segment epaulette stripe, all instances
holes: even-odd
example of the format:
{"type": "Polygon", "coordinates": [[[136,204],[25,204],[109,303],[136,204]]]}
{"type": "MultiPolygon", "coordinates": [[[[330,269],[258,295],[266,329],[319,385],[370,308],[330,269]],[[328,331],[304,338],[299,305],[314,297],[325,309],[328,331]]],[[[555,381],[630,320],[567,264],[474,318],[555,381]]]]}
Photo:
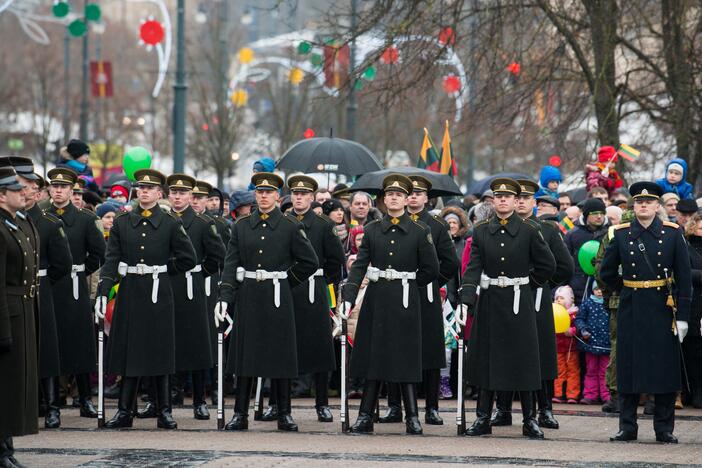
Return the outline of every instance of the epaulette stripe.
{"type": "Polygon", "coordinates": [[[623,229],[625,228],[629,228],[631,224],[632,223],[623,223],[621,224],[620,224],[613,226],[615,230],[623,229]]]}
{"type": "Polygon", "coordinates": [[[663,221],[663,225],[670,227],[677,229],[681,227],[677,224],[673,222],[667,221],[663,221]]]}

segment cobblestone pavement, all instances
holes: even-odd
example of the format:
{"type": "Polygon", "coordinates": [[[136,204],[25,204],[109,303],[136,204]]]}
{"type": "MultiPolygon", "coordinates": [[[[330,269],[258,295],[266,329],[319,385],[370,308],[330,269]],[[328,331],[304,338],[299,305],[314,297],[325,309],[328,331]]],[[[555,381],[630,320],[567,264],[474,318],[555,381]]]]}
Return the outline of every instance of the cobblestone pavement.
{"type": "MultiPolygon", "coordinates": [[[[119,431],[97,430],[95,421],[78,417],[78,409],[62,409],[63,428],[59,430],[43,430],[36,436],[15,438],[18,460],[30,467],[186,466],[229,467],[297,466],[333,468],[359,462],[366,468],[452,465],[463,463],[497,466],[522,465],[555,466],[642,466],[691,465],[702,462],[702,410],[687,409],[677,412],[676,434],[680,440],[679,445],[662,445],[655,442],[651,419],[647,416],[640,420],[639,441],[634,443],[612,443],[607,439],[617,430],[617,418],[602,414],[596,406],[556,405],[555,411],[562,428],[558,430],[546,430],[546,441],[533,441],[522,438],[518,404],[515,403],[515,426],[495,428],[492,436],[476,438],[456,437],[454,402],[442,402],[443,426],[424,426],[424,436],[404,435],[404,424],[376,424],[376,435],[351,435],[341,433],[339,422],[324,424],[317,422],[312,399],[295,399],[293,403],[293,414],[300,427],[300,433],[278,433],[275,423],[255,422],[251,413],[249,431],[237,433],[216,431],[216,419],[195,422],[189,407],[176,408],[175,415],[180,428],[175,431],[157,430],[155,419],[135,420],[133,428],[119,431]]],[[[115,412],[114,402],[108,400],[107,418],[115,412]]],[[[352,422],[357,414],[357,401],[351,401],[352,422]]],[[[470,401],[468,416],[469,423],[475,418],[470,401]]],[[[336,405],[335,419],[338,415],[338,400],[330,402],[336,405]]],[[[230,402],[226,414],[231,417],[230,402]]]]}

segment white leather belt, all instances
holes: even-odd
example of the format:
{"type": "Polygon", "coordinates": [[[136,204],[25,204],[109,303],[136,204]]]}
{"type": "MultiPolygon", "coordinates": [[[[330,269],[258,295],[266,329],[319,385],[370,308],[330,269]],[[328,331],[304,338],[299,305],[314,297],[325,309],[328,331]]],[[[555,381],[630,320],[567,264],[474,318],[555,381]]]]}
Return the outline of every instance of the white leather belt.
{"type": "Polygon", "coordinates": [[[167,271],[167,266],[163,265],[151,266],[143,264],[138,264],[135,266],[128,266],[125,262],[120,262],[118,266],[118,272],[121,276],[125,276],[127,274],[133,274],[141,276],[146,275],[152,275],[152,303],[157,303],[158,290],[159,284],[159,274],[166,273],[167,271]]]}
{"type": "Polygon", "coordinates": [[[309,277],[308,282],[309,283],[308,290],[308,295],[309,301],[310,303],[314,303],[315,291],[315,279],[313,278],[323,276],[324,272],[323,269],[318,269],[309,277]]]}
{"type": "Polygon", "coordinates": [[[540,287],[536,289],[535,307],[535,311],[538,312],[540,309],[543,291],[543,287],[540,287]]]}
{"type": "Polygon", "coordinates": [[[211,276],[209,276],[205,278],[205,293],[207,297],[209,297],[211,293],[211,276]]]}
{"type": "Polygon", "coordinates": [[[427,285],[427,298],[428,302],[433,303],[433,282],[427,285]]]}
{"type": "Polygon", "coordinates": [[[48,270],[46,269],[42,269],[38,270],[38,277],[43,277],[47,276],[48,272],[48,270]]]}
{"type": "Polygon", "coordinates": [[[73,296],[75,300],[79,300],[79,289],[78,272],[85,272],[85,267],[84,263],[79,265],[72,265],[71,271],[72,287],[73,296]]]}
{"type": "Polygon", "coordinates": [[[487,289],[490,287],[498,287],[502,288],[509,287],[513,287],[514,291],[513,310],[515,316],[519,311],[519,304],[520,300],[521,286],[529,284],[529,277],[525,277],[511,278],[503,276],[500,276],[496,278],[491,278],[484,274],[481,275],[480,285],[481,289],[487,289]]]}
{"type": "Polygon", "coordinates": [[[367,276],[370,281],[377,282],[381,277],[389,281],[396,280],[401,280],[403,288],[403,304],[404,308],[408,308],[409,303],[409,280],[413,280],[416,279],[416,272],[405,272],[392,269],[381,270],[375,267],[369,266],[367,270],[367,276]]]}
{"type": "Polygon", "coordinates": [[[202,272],[202,265],[197,265],[190,270],[185,272],[187,295],[189,300],[193,300],[193,286],[192,273],[202,272]]]}
{"type": "Polygon", "coordinates": [[[243,282],[245,278],[252,279],[259,281],[272,280],[274,287],[274,303],[276,308],[280,307],[280,279],[287,279],[288,275],[286,271],[271,271],[263,270],[247,271],[242,267],[238,267],[236,275],[238,282],[243,282]]]}

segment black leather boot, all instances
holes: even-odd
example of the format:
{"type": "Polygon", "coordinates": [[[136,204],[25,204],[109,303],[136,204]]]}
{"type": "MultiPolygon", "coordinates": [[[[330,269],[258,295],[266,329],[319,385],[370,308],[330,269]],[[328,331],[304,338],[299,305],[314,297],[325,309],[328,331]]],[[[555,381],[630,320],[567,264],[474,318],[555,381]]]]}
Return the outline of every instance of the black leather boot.
{"type": "Polygon", "coordinates": [[[405,408],[405,413],[406,433],[413,435],[421,435],[423,431],[418,415],[417,396],[415,384],[409,383],[403,383],[401,386],[402,395],[405,408]]]}
{"type": "Polygon", "coordinates": [[[534,416],[535,413],[533,403],[533,396],[532,392],[526,391],[522,391],[520,394],[520,401],[522,409],[523,419],[523,435],[532,439],[544,439],[544,432],[540,429],[534,416]]]}
{"type": "Polygon", "coordinates": [[[158,407],[157,422],[157,427],[163,429],[169,429],[167,430],[177,429],[177,424],[172,415],[171,395],[168,375],[154,377],[154,379],[156,386],[156,394],[158,407]]]}
{"type": "Polygon", "coordinates": [[[58,405],[58,389],[57,384],[58,378],[56,377],[41,378],[42,391],[46,408],[44,416],[45,421],[44,424],[46,429],[52,429],[59,428],[61,424],[60,413],[60,409],[58,405]]]}
{"type": "Polygon", "coordinates": [[[277,379],[277,385],[276,392],[278,408],[278,429],[282,431],[294,432],[298,432],[298,426],[293,419],[291,415],[291,384],[290,379],[277,379]]]}
{"type": "Polygon", "coordinates": [[[79,394],[79,399],[78,399],[81,417],[90,418],[97,418],[98,414],[91,400],[91,391],[90,387],[89,374],[80,374],[75,376],[75,378],[79,394]]]}
{"type": "Polygon", "coordinates": [[[425,423],[432,425],[443,425],[443,420],[440,416],[438,411],[439,399],[440,369],[430,369],[423,372],[425,395],[425,423]]]}
{"type": "Polygon", "coordinates": [[[156,388],[155,379],[152,377],[148,378],[147,397],[145,404],[144,409],[137,412],[136,417],[140,419],[151,418],[156,418],[158,414],[158,410],[156,402],[156,388]]]}
{"type": "Polygon", "coordinates": [[[205,398],[204,371],[192,371],[193,395],[193,406],[194,418],[197,420],[210,420],[210,415],[205,398]]]}
{"type": "Polygon", "coordinates": [[[551,392],[549,391],[549,387],[552,386],[552,382],[543,381],[542,389],[536,392],[535,396],[536,404],[538,408],[538,425],[543,428],[554,429],[559,429],[559,424],[553,415],[552,408],[551,392]]]}
{"type": "MultiPolygon", "coordinates": [[[[399,423],[403,421],[402,412],[401,395],[400,384],[387,382],[387,394],[388,408],[386,413],[378,419],[378,423],[399,423]]],[[[373,414],[373,410],[371,410],[369,414],[373,414]]]]}
{"type": "Polygon", "coordinates": [[[260,418],[261,421],[278,421],[277,389],[277,379],[271,379],[270,387],[269,402],[268,406],[262,414],[260,418]]]}
{"type": "Polygon", "coordinates": [[[12,440],[10,436],[0,439],[0,468],[14,468],[23,467],[17,461],[14,457],[14,450],[12,440]]]}
{"type": "Polygon", "coordinates": [[[314,375],[315,383],[315,406],[318,419],[319,422],[333,422],[333,416],[329,407],[328,396],[328,372],[321,372],[314,375]]]}
{"type": "Polygon", "coordinates": [[[118,411],[110,420],[105,423],[104,427],[108,429],[123,428],[127,428],[132,427],[133,420],[132,415],[132,409],[135,402],[139,379],[136,377],[123,377],[121,384],[120,395],[118,401],[118,411]]]}
{"type": "Polygon", "coordinates": [[[493,432],[490,424],[490,415],[492,411],[494,392],[489,390],[481,390],[479,391],[478,402],[476,408],[476,419],[470,427],[466,430],[465,435],[468,436],[478,436],[490,434],[493,432]]]}
{"type": "Polygon", "coordinates": [[[490,421],[491,426],[512,426],[512,415],[513,391],[496,391],[496,408],[490,421]]]}
{"type": "Polygon", "coordinates": [[[359,415],[355,423],[349,428],[349,432],[354,433],[372,433],[374,428],[373,418],[373,414],[378,396],[380,382],[376,380],[366,380],[364,386],[363,395],[360,406],[359,415]]]}
{"type": "Polygon", "coordinates": [[[251,377],[238,376],[237,379],[234,414],[229,422],[225,426],[225,430],[231,431],[246,430],[248,429],[248,410],[249,402],[253,380],[251,377]]]}

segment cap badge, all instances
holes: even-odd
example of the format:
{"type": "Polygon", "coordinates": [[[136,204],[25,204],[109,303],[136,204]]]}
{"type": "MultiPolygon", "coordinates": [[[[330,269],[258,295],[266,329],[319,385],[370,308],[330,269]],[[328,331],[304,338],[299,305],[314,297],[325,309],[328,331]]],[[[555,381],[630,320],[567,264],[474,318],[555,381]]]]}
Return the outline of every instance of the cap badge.
{"type": "Polygon", "coordinates": [[[299,183],[298,181],[297,187],[303,187],[305,186],[303,182],[301,180],[299,183]]]}
{"type": "Polygon", "coordinates": [[[505,184],[501,184],[499,187],[499,190],[506,190],[507,188],[505,184]]]}
{"type": "Polygon", "coordinates": [[[398,181],[394,181],[392,185],[391,186],[395,187],[399,187],[400,185],[398,181]]]}
{"type": "Polygon", "coordinates": [[[149,176],[147,175],[145,175],[142,180],[146,182],[150,182],[151,181],[149,176]]]}
{"type": "Polygon", "coordinates": [[[176,185],[182,186],[183,185],[183,181],[179,179],[178,179],[176,183],[176,185]]]}
{"type": "Polygon", "coordinates": [[[60,172],[58,175],[57,173],[56,180],[63,180],[63,176],[60,172]]]}
{"type": "Polygon", "coordinates": [[[649,193],[647,189],[643,189],[641,193],[641,195],[648,195],[649,193]]]}
{"type": "Polygon", "coordinates": [[[267,179],[263,179],[260,183],[259,185],[269,185],[268,182],[268,180],[267,179]]]}

